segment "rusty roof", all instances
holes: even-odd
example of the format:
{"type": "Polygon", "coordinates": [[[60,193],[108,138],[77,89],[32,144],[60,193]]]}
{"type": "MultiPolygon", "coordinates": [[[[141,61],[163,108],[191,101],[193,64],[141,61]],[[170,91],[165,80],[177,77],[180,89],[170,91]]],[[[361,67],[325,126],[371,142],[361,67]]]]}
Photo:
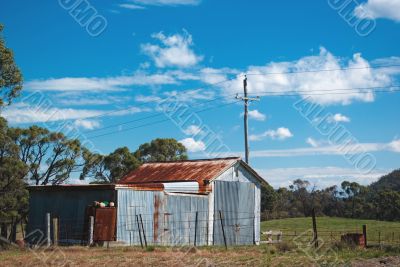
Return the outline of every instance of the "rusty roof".
{"type": "Polygon", "coordinates": [[[193,181],[197,181],[200,185],[204,185],[204,180],[212,180],[231,166],[240,160],[242,160],[238,157],[230,157],[228,158],[207,159],[199,160],[193,160],[170,162],[158,162],[146,163],[142,165],[137,169],[133,171],[120,180],[119,184],[136,184],[149,183],[172,182],[193,181]]]}

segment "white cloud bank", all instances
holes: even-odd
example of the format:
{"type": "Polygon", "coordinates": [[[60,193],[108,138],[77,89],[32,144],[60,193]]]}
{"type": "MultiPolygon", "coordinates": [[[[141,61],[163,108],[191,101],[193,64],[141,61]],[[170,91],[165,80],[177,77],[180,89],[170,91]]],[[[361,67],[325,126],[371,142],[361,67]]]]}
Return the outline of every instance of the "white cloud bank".
{"type": "Polygon", "coordinates": [[[75,125],[78,126],[89,129],[91,127],[94,129],[97,125],[91,120],[90,122],[84,119],[105,115],[110,116],[121,116],[129,114],[133,114],[148,110],[134,107],[127,109],[115,111],[99,110],[79,109],[51,107],[46,108],[39,106],[32,105],[24,103],[17,103],[5,109],[1,114],[11,123],[19,124],[24,123],[35,123],[52,122],[70,120],[82,120],[75,125]]]}
{"type": "Polygon", "coordinates": [[[260,141],[266,138],[270,138],[274,140],[276,139],[279,140],[284,140],[293,137],[293,135],[288,128],[282,127],[279,128],[275,130],[269,130],[261,134],[257,135],[251,135],[249,136],[249,140],[254,141],[260,141]]]}
{"type": "MultiPolygon", "coordinates": [[[[400,73],[400,67],[396,66],[381,68],[371,68],[371,64],[358,53],[354,54],[352,58],[348,60],[334,55],[322,47],[320,51],[319,55],[303,57],[295,61],[279,62],[273,62],[269,63],[264,66],[249,66],[243,74],[248,73],[248,90],[250,95],[278,95],[289,92],[294,95],[299,95],[304,98],[309,97],[310,101],[325,105],[339,104],[346,105],[350,104],[355,101],[371,102],[375,99],[374,88],[388,87],[394,84],[400,73]]],[[[242,94],[242,87],[238,85],[242,83],[243,76],[238,75],[237,79],[220,85],[222,91],[227,97],[237,93],[242,94]]],[[[388,58],[380,60],[380,64],[384,65],[393,62],[393,59],[388,58]]]]}
{"type": "Polygon", "coordinates": [[[320,143],[312,139],[307,141],[313,147],[299,148],[290,149],[272,150],[256,150],[252,151],[251,156],[253,158],[280,157],[297,157],[304,156],[327,155],[348,155],[365,153],[370,152],[374,152],[387,151],[396,153],[400,153],[400,139],[394,140],[388,143],[368,143],[350,144],[343,148],[343,145],[330,145],[320,146],[320,143]]]}
{"type": "Polygon", "coordinates": [[[204,57],[196,55],[192,49],[193,43],[192,36],[186,31],[182,34],[166,35],[161,32],[153,34],[152,37],[153,38],[162,44],[152,44],[148,43],[141,46],[142,52],[150,57],[154,61],[156,66],[160,68],[171,67],[178,67],[182,68],[191,67],[197,65],[204,57]]]}
{"type": "Polygon", "coordinates": [[[172,75],[166,74],[153,74],[139,73],[139,72],[129,76],[119,76],[106,78],[88,77],[73,77],[55,78],[32,80],[23,85],[29,90],[50,91],[58,91],[65,92],[72,91],[76,92],[81,91],[91,92],[106,91],[125,91],[128,87],[133,85],[142,86],[177,84],[176,78],[172,75]]]}
{"type": "Polygon", "coordinates": [[[364,185],[367,185],[374,182],[382,176],[390,172],[390,170],[375,170],[367,174],[361,174],[355,169],[349,168],[330,167],[315,167],[293,168],[260,169],[256,171],[269,183],[275,188],[283,187],[287,187],[296,179],[302,179],[307,180],[319,188],[324,188],[335,185],[340,185],[344,181],[354,181],[364,185]]]}
{"type": "Polygon", "coordinates": [[[365,3],[361,4],[356,8],[354,12],[355,12],[356,16],[362,19],[366,18],[371,19],[384,18],[392,20],[399,22],[400,20],[400,1],[396,0],[369,0],[365,3]]]}

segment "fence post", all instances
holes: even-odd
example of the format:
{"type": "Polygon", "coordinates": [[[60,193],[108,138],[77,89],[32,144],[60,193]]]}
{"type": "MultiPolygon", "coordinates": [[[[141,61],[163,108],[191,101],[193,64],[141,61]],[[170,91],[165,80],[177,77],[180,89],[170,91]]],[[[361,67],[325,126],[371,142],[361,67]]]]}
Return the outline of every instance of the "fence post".
{"type": "Polygon", "coordinates": [[[53,242],[54,246],[58,246],[59,235],[58,228],[58,218],[53,218],[53,242]]]}
{"type": "Polygon", "coordinates": [[[144,241],[145,245],[146,248],[147,246],[147,241],[145,231],[143,224],[143,222],[141,214],[139,214],[140,222],[141,222],[141,226],[143,234],[144,241]]]}
{"type": "Polygon", "coordinates": [[[194,240],[194,246],[196,246],[197,236],[198,220],[198,211],[196,211],[195,216],[195,225],[194,240]]]}
{"type": "Polygon", "coordinates": [[[94,237],[94,216],[90,216],[89,219],[89,233],[88,246],[91,246],[93,244],[94,240],[93,241],[94,237]]]}
{"type": "Polygon", "coordinates": [[[312,212],[312,217],[313,231],[314,235],[313,233],[313,241],[315,248],[318,248],[318,238],[317,229],[315,213],[315,209],[313,207],[312,212]]]}
{"type": "Polygon", "coordinates": [[[379,247],[381,244],[381,233],[382,232],[378,231],[378,239],[379,247]]]}
{"type": "Polygon", "coordinates": [[[51,226],[50,217],[51,219],[50,213],[46,213],[46,235],[47,247],[50,247],[51,245],[51,226]]]}
{"type": "Polygon", "coordinates": [[[365,225],[362,226],[363,231],[364,245],[366,249],[367,246],[367,226],[365,225]]]}
{"type": "Polygon", "coordinates": [[[225,233],[223,221],[222,213],[223,212],[219,211],[219,215],[222,229],[223,236],[224,242],[224,244],[227,251],[227,245],[225,233]]]}
{"type": "Polygon", "coordinates": [[[138,216],[139,215],[136,215],[136,219],[137,223],[139,236],[141,245],[142,249],[143,248],[143,244],[142,239],[140,227],[138,216]]]}

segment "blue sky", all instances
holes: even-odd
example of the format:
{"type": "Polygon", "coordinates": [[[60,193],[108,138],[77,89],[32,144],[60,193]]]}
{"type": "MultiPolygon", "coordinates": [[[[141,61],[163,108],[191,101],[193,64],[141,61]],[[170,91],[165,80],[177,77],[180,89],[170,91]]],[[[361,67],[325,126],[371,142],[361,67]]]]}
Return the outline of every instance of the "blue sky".
{"type": "Polygon", "coordinates": [[[276,1],[148,0],[84,1],[80,0],[38,1],[2,1],[0,9],[0,22],[5,25],[4,36],[24,74],[25,84],[23,96],[2,113],[14,127],[37,124],[54,129],[61,129],[68,134],[74,133],[88,146],[102,153],[108,153],[123,145],[135,150],[140,144],[158,137],[171,137],[181,141],[189,148],[191,159],[216,156],[203,137],[208,133],[231,154],[243,155],[243,102],[235,103],[235,93],[242,93],[243,74],[248,74],[249,94],[262,96],[261,100],[250,105],[249,129],[252,165],[275,187],[288,185],[294,178],[304,178],[321,187],[339,183],[345,179],[368,184],[381,175],[399,167],[400,151],[399,100],[400,57],[399,53],[400,1],[388,0],[348,1],[346,5],[333,5],[334,1],[276,1]],[[158,104],[162,100],[188,108],[186,112],[201,119],[191,123],[179,124],[177,118],[170,120],[158,104]],[[327,123],[332,127],[342,127],[352,138],[346,149],[351,150],[350,157],[331,136],[318,131],[318,121],[327,123]],[[319,108],[323,111],[311,120],[307,120],[293,104],[302,100],[319,108]],[[369,160],[370,165],[363,169],[361,159],[369,160]],[[90,10],[85,15],[80,7],[90,10]]]}

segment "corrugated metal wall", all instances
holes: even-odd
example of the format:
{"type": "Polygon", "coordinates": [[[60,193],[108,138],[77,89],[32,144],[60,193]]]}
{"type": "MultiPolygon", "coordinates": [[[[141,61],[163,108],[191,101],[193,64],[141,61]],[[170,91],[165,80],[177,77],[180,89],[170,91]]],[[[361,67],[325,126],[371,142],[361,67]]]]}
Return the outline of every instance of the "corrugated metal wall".
{"type": "MultiPolygon", "coordinates": [[[[197,220],[196,243],[199,246],[207,244],[207,236],[208,200],[207,196],[175,194],[167,194],[163,192],[153,191],[136,191],[128,189],[118,189],[117,240],[132,245],[140,245],[139,229],[141,229],[141,224],[140,217],[142,218],[145,237],[148,244],[161,245],[194,245],[196,224],[196,211],[197,213],[197,220]],[[137,218],[140,220],[138,225],[137,218]]],[[[142,234],[142,242],[144,242],[144,237],[142,234]]]]}
{"type": "Polygon", "coordinates": [[[214,188],[214,213],[214,230],[213,239],[215,245],[224,245],[223,230],[224,227],[225,236],[227,245],[239,245],[254,244],[254,222],[255,218],[254,214],[255,200],[255,184],[251,183],[215,181],[214,188]],[[220,211],[222,216],[222,221],[220,218],[220,211]]]}
{"type": "MultiPolygon", "coordinates": [[[[28,240],[36,243],[43,239],[46,232],[46,213],[50,213],[52,218],[56,217],[59,218],[59,236],[60,242],[76,240],[81,240],[84,233],[84,219],[86,207],[96,201],[115,201],[115,190],[75,190],[71,191],[65,190],[59,190],[55,191],[30,191],[29,208],[29,219],[27,227],[27,232],[28,240]]],[[[50,232],[54,232],[52,228],[50,232]]]]}

